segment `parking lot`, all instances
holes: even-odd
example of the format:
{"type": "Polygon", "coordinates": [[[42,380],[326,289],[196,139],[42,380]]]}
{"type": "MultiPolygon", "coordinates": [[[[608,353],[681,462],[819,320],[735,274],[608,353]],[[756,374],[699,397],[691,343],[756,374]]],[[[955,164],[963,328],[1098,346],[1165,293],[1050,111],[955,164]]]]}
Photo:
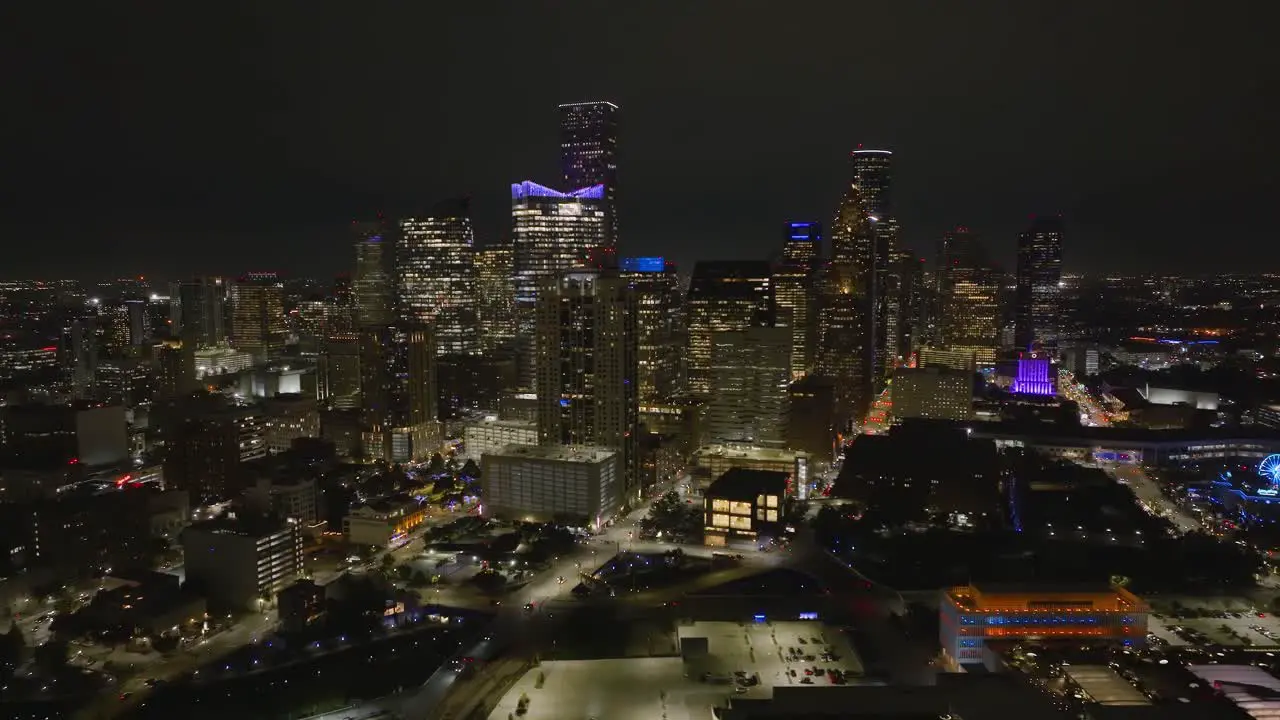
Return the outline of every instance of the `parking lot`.
{"type": "Polygon", "coordinates": [[[679,628],[678,632],[683,648],[687,638],[707,638],[707,655],[691,657],[689,652],[684,652],[689,678],[697,680],[707,676],[710,681],[730,681],[743,686],[737,693],[749,697],[770,697],[774,685],[825,685],[854,681],[863,675],[863,667],[843,631],[817,622],[787,622],[736,623],[728,622],[699,622],[679,628]],[[748,683],[759,680],[753,684],[742,683],[738,678],[746,678],[748,683]]]}
{"type": "Polygon", "coordinates": [[[1149,618],[1149,632],[1171,647],[1206,645],[1265,647],[1280,647],[1280,619],[1268,613],[1233,611],[1221,611],[1206,617],[1192,617],[1187,614],[1181,617],[1156,613],[1149,618]]]}

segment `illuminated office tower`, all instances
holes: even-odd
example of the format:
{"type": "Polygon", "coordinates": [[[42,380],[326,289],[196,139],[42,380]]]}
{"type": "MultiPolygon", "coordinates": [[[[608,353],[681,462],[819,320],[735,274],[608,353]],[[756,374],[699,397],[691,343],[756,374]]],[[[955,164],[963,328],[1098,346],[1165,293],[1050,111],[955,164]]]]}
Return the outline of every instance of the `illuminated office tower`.
{"type": "Polygon", "coordinates": [[[832,259],[819,274],[817,281],[818,310],[815,361],[816,372],[832,380],[837,414],[843,431],[850,418],[859,418],[869,406],[874,392],[876,371],[873,337],[873,307],[877,237],[859,187],[851,184],[838,208],[832,230],[832,259]]]}
{"type": "Polygon", "coordinates": [[[535,328],[534,313],[538,288],[541,280],[584,265],[593,250],[607,244],[608,224],[605,209],[605,186],[599,184],[567,192],[561,192],[526,181],[512,185],[513,278],[516,304],[518,350],[521,356],[519,383],[525,387],[531,387],[535,376],[532,345],[535,328]]]}
{"type": "Polygon", "coordinates": [[[227,293],[225,280],[219,277],[205,277],[173,283],[170,291],[171,317],[170,335],[174,337],[179,337],[194,344],[195,349],[202,349],[223,344],[227,341],[224,304],[227,293]]]}
{"type": "Polygon", "coordinates": [[[762,313],[772,313],[773,297],[770,284],[772,269],[768,261],[700,261],[695,265],[686,303],[688,348],[686,356],[689,392],[695,396],[707,398],[712,392],[711,375],[712,335],[718,332],[741,331],[752,326],[762,313]]]}
{"type": "Polygon", "coordinates": [[[925,344],[929,325],[929,305],[931,294],[924,281],[923,258],[919,258],[909,251],[903,250],[897,253],[893,260],[898,286],[899,309],[897,330],[899,355],[905,360],[910,358],[915,351],[925,344]]]}
{"type": "Polygon", "coordinates": [[[626,495],[633,497],[638,488],[637,461],[639,410],[637,361],[636,292],[616,271],[577,270],[542,279],[536,307],[537,347],[537,420],[540,445],[591,445],[621,451],[626,495]]]}
{"type": "Polygon", "coordinates": [[[711,442],[777,448],[785,446],[786,412],[790,381],[791,328],[773,326],[769,318],[761,317],[758,325],[736,331],[712,333],[711,372],[712,393],[707,407],[707,426],[711,442]]]}
{"type": "Polygon", "coordinates": [[[617,232],[617,190],[618,106],[611,102],[600,101],[559,105],[560,116],[562,180],[566,188],[584,188],[597,185],[604,185],[604,206],[608,219],[607,246],[616,246],[617,232]]]}
{"type": "Polygon", "coordinates": [[[367,455],[389,462],[402,462],[425,458],[440,449],[440,435],[437,417],[436,356],[434,343],[429,327],[401,324],[363,327],[358,338],[358,357],[364,426],[364,448],[367,455]]]}
{"type": "Polygon", "coordinates": [[[283,297],[283,285],[275,272],[250,272],[238,279],[232,288],[232,347],[253,356],[255,361],[262,362],[278,357],[285,347],[286,327],[283,297]]]}
{"type": "Polygon", "coordinates": [[[802,378],[812,367],[814,360],[814,346],[816,338],[816,292],[815,277],[821,257],[821,228],[817,222],[790,222],[786,228],[786,236],[780,260],[774,267],[772,281],[776,313],[775,325],[790,328],[791,348],[789,354],[789,372],[792,380],[802,378]]]}
{"type": "Polygon", "coordinates": [[[869,310],[868,325],[870,377],[875,391],[879,391],[892,373],[899,355],[900,283],[893,260],[898,252],[898,225],[893,206],[893,192],[892,151],[860,148],[851,153],[852,185],[857,188],[871,224],[871,241],[868,255],[863,260],[866,276],[863,286],[869,310]]]}
{"type": "Polygon", "coordinates": [[[789,222],[785,228],[786,233],[780,262],[787,264],[815,268],[821,258],[822,252],[822,237],[821,224],[816,222],[789,222]]]}
{"type": "Polygon", "coordinates": [[[477,309],[478,304],[473,234],[469,211],[469,202],[465,199],[455,199],[439,203],[426,214],[401,219],[395,257],[399,318],[402,322],[431,326],[439,355],[473,355],[479,352],[477,309]]]}
{"type": "Polygon", "coordinates": [[[992,367],[999,347],[1001,272],[990,265],[981,246],[970,238],[969,246],[963,255],[952,256],[951,263],[945,270],[943,306],[943,336],[946,348],[973,353],[978,368],[992,367]]]}
{"type": "Polygon", "coordinates": [[[668,402],[675,393],[677,386],[680,348],[677,344],[678,332],[677,324],[680,286],[676,266],[660,257],[623,258],[620,262],[621,276],[631,287],[636,297],[637,354],[639,398],[642,405],[668,402]]]}
{"type": "Polygon", "coordinates": [[[487,354],[502,349],[509,349],[516,338],[515,296],[513,282],[513,253],[509,243],[476,250],[475,260],[478,303],[477,312],[479,318],[481,351],[487,354]]]}
{"type": "Polygon", "coordinates": [[[390,324],[394,318],[392,260],[394,243],[384,220],[365,222],[355,222],[351,225],[356,236],[355,246],[356,260],[355,270],[351,285],[351,293],[354,303],[354,317],[356,326],[376,326],[390,324]]]}
{"type": "Polygon", "coordinates": [[[1061,259],[1063,224],[1061,216],[1039,216],[1034,219],[1030,228],[1019,235],[1016,274],[1015,344],[1019,350],[1026,350],[1035,345],[1051,353],[1055,352],[1058,346],[1060,331],[1061,259]]]}

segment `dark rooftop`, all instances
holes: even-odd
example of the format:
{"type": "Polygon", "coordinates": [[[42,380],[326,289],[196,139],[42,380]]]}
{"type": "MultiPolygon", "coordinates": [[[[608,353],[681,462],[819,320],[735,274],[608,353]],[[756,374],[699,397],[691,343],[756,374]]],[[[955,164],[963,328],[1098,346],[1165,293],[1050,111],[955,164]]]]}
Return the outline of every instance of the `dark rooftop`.
{"type": "Polygon", "coordinates": [[[748,500],[754,499],[761,494],[771,494],[780,495],[784,494],[789,474],[784,472],[737,468],[732,468],[723,474],[711,484],[707,491],[708,496],[716,498],[748,500]]]}

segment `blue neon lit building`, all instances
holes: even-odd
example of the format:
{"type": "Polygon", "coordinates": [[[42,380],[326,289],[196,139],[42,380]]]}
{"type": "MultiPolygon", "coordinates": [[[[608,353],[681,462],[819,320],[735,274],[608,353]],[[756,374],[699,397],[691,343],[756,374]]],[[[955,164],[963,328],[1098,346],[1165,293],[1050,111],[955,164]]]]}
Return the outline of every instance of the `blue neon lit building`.
{"type": "Polygon", "coordinates": [[[1272,524],[1280,520],[1280,454],[1273,454],[1266,457],[1255,467],[1237,465],[1222,472],[1216,480],[1211,481],[1206,498],[1211,502],[1236,515],[1242,525],[1272,524]]]}
{"type": "Polygon", "coordinates": [[[1139,598],[1123,588],[1106,586],[1050,589],[1030,587],[972,585],[951,588],[944,593],[940,611],[940,640],[944,651],[961,663],[981,663],[987,640],[1030,641],[1067,641],[1077,646],[1082,640],[1139,647],[1146,643],[1149,606],[1139,598]]]}
{"type": "Polygon", "coordinates": [[[817,222],[803,221],[787,223],[782,255],[782,262],[789,265],[799,266],[809,269],[815,268],[822,252],[822,231],[821,224],[817,222]]]}
{"type": "Polygon", "coordinates": [[[623,272],[646,273],[658,273],[663,272],[666,268],[665,258],[661,257],[628,257],[620,260],[619,267],[623,272]]]}

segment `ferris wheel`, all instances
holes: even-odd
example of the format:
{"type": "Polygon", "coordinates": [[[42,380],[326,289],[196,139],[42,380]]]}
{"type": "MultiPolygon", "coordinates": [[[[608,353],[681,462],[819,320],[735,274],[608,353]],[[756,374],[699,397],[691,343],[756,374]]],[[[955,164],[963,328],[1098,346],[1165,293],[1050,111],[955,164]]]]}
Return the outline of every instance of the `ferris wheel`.
{"type": "Polygon", "coordinates": [[[1264,458],[1259,464],[1257,470],[1258,474],[1264,477],[1274,484],[1280,485],[1280,454],[1273,454],[1264,458]]]}

